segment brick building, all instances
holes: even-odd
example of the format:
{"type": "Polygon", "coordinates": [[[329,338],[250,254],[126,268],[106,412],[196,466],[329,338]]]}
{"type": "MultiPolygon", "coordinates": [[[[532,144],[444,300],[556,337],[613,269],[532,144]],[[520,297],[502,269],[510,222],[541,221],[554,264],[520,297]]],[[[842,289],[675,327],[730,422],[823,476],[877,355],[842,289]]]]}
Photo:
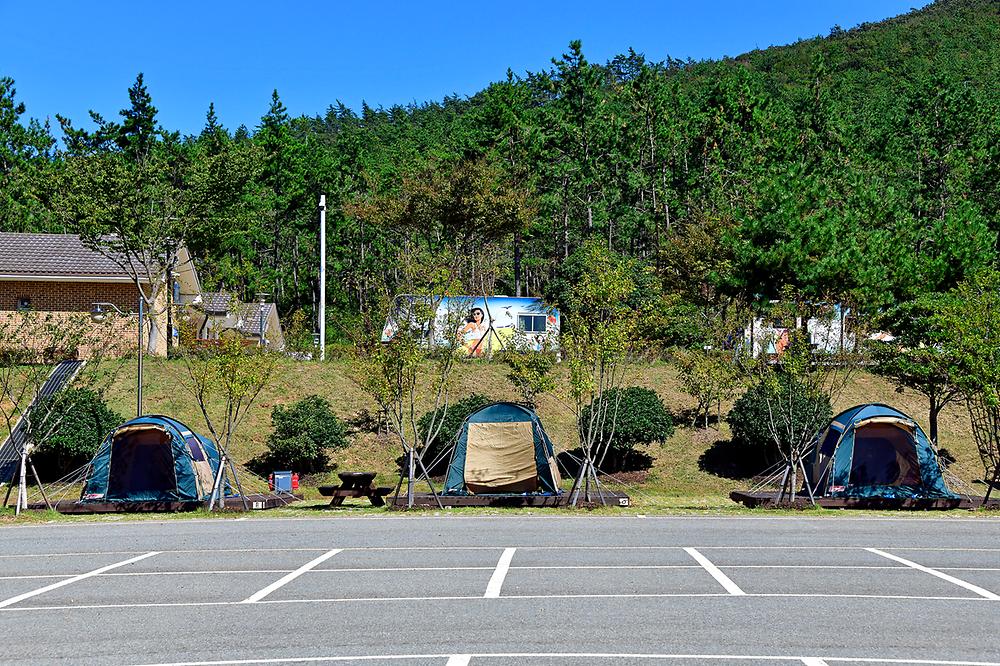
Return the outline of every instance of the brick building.
{"type": "MultiPolygon", "coordinates": [[[[0,232],[0,321],[11,330],[12,322],[25,320],[78,322],[75,327],[89,327],[85,335],[81,336],[75,353],[86,357],[98,343],[113,351],[133,351],[138,343],[137,316],[140,297],[135,280],[114,258],[85,246],[78,235],[0,232]],[[92,314],[98,307],[109,315],[95,322],[92,314]]],[[[156,354],[166,355],[168,330],[173,328],[168,312],[172,306],[199,302],[201,290],[196,271],[186,249],[182,247],[177,266],[171,275],[169,289],[163,291],[153,309],[157,314],[156,354]]],[[[141,287],[148,293],[148,283],[141,287]]]]}

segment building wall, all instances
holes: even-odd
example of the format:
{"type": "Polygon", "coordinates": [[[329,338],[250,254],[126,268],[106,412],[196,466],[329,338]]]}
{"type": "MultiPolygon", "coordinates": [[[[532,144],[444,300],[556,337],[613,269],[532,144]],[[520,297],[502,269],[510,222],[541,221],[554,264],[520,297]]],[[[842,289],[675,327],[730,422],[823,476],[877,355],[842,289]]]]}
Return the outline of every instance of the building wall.
{"type": "MultiPolygon", "coordinates": [[[[94,322],[89,319],[94,302],[111,303],[125,313],[137,313],[139,297],[134,284],[119,283],[36,281],[0,281],[0,340],[5,334],[9,340],[13,331],[39,331],[44,322],[62,321],[69,327],[80,331],[78,354],[85,358],[101,352],[121,355],[134,352],[138,345],[137,314],[122,316],[112,312],[103,322],[94,322]],[[17,312],[20,299],[29,299],[30,312],[17,312]]],[[[166,314],[157,317],[159,334],[156,349],[157,355],[166,355],[166,314]]],[[[46,343],[38,341],[23,341],[26,346],[37,347],[46,343]]]]}

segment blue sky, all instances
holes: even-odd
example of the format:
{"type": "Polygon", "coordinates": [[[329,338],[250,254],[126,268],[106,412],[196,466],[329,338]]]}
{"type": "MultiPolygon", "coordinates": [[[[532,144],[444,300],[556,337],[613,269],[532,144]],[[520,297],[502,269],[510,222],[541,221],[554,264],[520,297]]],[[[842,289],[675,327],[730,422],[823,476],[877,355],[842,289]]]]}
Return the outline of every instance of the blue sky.
{"type": "Polygon", "coordinates": [[[565,50],[570,39],[582,39],[587,59],[600,63],[632,47],[655,61],[666,57],[710,59],[827,33],[836,23],[845,28],[903,13],[924,0],[683,0],[551,3],[511,0],[503,2],[306,2],[290,3],[218,0],[155,2],[108,0],[88,3],[70,0],[40,3],[0,0],[0,25],[4,25],[0,75],[14,77],[19,99],[27,104],[29,116],[43,118],[60,113],[83,125],[89,108],[112,118],[127,104],[127,89],[142,70],[163,126],[186,133],[200,132],[209,102],[214,102],[221,121],[232,130],[242,123],[253,129],[267,109],[272,89],[277,88],[292,115],[318,115],[338,99],[357,110],[365,99],[372,107],[440,99],[449,94],[468,95],[505,76],[508,67],[517,73],[544,69],[565,50]]]}

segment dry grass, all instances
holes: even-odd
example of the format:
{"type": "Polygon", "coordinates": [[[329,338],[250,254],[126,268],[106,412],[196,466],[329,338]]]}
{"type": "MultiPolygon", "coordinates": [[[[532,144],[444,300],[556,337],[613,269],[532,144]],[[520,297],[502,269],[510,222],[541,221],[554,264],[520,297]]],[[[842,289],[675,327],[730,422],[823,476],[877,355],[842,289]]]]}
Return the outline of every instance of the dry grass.
{"type": "MultiPolygon", "coordinates": [[[[705,429],[691,427],[689,423],[678,423],[677,433],[664,444],[647,448],[655,463],[642,484],[629,479],[629,490],[639,506],[700,509],[730,507],[729,491],[747,486],[746,480],[725,478],[705,470],[699,461],[707,449],[729,437],[725,423],[705,429]]],[[[270,427],[270,411],[276,404],[289,404],[312,393],[329,399],[339,417],[348,418],[362,409],[375,410],[371,401],[352,378],[355,368],[345,360],[325,363],[282,361],[270,386],[261,394],[241,431],[233,453],[237,460],[245,461],[264,450],[270,427]]],[[[145,379],[145,405],[147,413],[167,413],[199,431],[205,431],[203,419],[193,399],[184,389],[184,365],[176,361],[158,360],[147,364],[145,379]]],[[[390,485],[396,482],[394,459],[401,453],[396,443],[389,437],[365,433],[357,434],[348,448],[334,453],[333,460],[340,470],[377,470],[380,484],[390,485]]],[[[898,392],[884,380],[866,373],[858,373],[835,403],[835,411],[863,402],[886,402],[926,423],[926,402],[918,395],[898,392]]],[[[940,420],[940,443],[959,459],[952,470],[967,483],[983,474],[964,407],[956,405],[945,410],[940,420]]],[[[461,397],[477,391],[497,400],[512,400],[516,397],[502,366],[474,360],[458,367],[454,395],[461,397]]],[[[575,427],[572,409],[565,396],[565,368],[557,368],[561,389],[539,400],[538,412],[557,450],[573,449],[575,440],[575,427]]],[[[656,390],[673,413],[680,414],[693,407],[693,401],[682,391],[675,369],[668,363],[653,363],[634,368],[632,382],[656,390]]],[[[124,367],[108,396],[114,408],[129,416],[134,408],[135,366],[124,367]]],[[[335,480],[335,472],[308,479],[315,485],[335,480]]],[[[319,497],[313,489],[307,489],[307,497],[319,497]]]]}

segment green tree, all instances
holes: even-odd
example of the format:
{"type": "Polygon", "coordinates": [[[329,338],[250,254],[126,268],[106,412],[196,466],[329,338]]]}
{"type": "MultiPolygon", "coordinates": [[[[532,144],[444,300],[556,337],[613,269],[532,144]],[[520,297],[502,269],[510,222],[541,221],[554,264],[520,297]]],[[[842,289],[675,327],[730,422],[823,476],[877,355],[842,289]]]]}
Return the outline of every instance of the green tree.
{"type": "Polygon", "coordinates": [[[889,311],[880,320],[887,331],[892,332],[893,340],[873,346],[874,371],[894,383],[900,393],[909,388],[928,399],[928,418],[930,439],[937,445],[939,431],[938,424],[939,414],[943,409],[961,396],[961,390],[954,380],[952,362],[942,345],[945,341],[945,335],[939,326],[939,312],[944,303],[942,294],[926,294],[913,301],[903,303],[889,311]]]}

